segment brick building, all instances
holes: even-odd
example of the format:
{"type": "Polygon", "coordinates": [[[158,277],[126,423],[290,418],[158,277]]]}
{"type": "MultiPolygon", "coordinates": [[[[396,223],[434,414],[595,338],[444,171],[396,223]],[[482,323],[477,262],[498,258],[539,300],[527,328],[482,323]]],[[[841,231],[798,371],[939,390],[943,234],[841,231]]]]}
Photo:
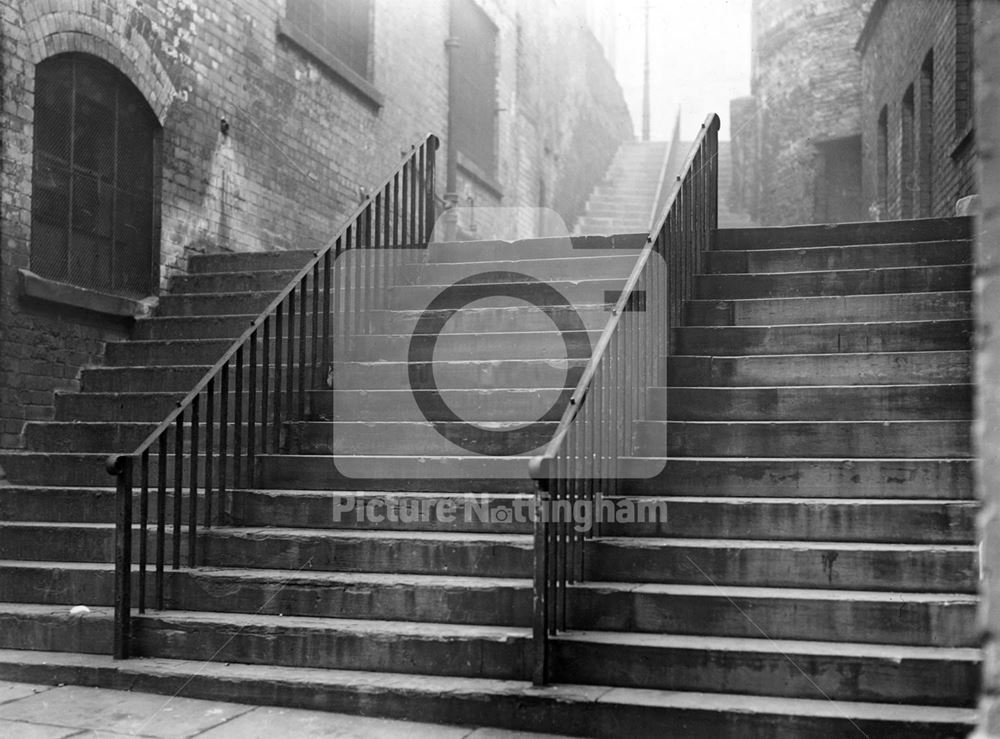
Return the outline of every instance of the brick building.
{"type": "Polygon", "coordinates": [[[971,0],[817,0],[802,3],[785,0],[756,0],[754,4],[754,50],[751,97],[732,101],[734,162],[737,174],[729,197],[734,207],[748,212],[762,225],[848,221],[949,215],[956,199],[973,192],[971,0]]]}
{"type": "Polygon", "coordinates": [[[0,255],[0,448],[16,447],[23,422],[51,417],[55,389],[76,387],[80,367],[100,361],[106,341],[126,337],[133,317],[147,311],[161,286],[195,253],[300,248],[321,244],[359,201],[361,189],[374,184],[396,167],[402,152],[430,131],[454,142],[439,152],[439,191],[445,192],[447,151],[455,161],[453,191],[462,204],[550,205],[571,224],[620,143],[631,136],[631,123],[619,86],[577,3],[561,0],[543,5],[525,0],[351,0],[337,4],[308,0],[201,3],[186,0],[1,0],[3,91],[0,178],[3,205],[0,255]],[[449,54],[453,54],[458,84],[449,88],[449,54]]]}

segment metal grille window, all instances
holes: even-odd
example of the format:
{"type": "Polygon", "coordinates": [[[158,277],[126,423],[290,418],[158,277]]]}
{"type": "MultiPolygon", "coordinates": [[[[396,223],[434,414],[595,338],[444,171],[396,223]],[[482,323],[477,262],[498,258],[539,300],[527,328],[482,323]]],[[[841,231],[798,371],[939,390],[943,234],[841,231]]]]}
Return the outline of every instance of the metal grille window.
{"type": "Polygon", "coordinates": [[[142,297],[151,293],[159,238],[158,182],[160,131],[158,121],[141,94],[122,73],[102,61],[84,54],[66,54],[49,58],[37,65],[35,87],[34,155],[32,197],[31,270],[39,276],[114,294],[142,297]]]}
{"type": "Polygon", "coordinates": [[[289,22],[363,78],[370,80],[369,49],[371,34],[371,0],[287,0],[287,18],[289,22]]]}
{"type": "Polygon", "coordinates": [[[481,9],[471,0],[452,0],[452,35],[458,42],[454,68],[458,77],[450,104],[453,108],[454,128],[450,135],[454,136],[458,151],[490,178],[496,174],[496,114],[497,110],[496,83],[497,78],[496,59],[497,29],[481,9]]]}

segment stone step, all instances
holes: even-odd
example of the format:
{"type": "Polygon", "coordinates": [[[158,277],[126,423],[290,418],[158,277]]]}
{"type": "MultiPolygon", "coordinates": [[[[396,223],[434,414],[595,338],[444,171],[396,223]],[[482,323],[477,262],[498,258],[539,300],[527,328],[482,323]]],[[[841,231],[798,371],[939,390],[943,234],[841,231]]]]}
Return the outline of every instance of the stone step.
{"type": "Polygon", "coordinates": [[[315,252],[311,250],[280,250],[281,251],[224,253],[193,255],[189,258],[188,265],[189,272],[198,274],[205,273],[247,271],[301,269],[313,257],[315,252]]]}
{"type": "Polygon", "coordinates": [[[111,523],[89,523],[15,522],[0,521],[0,560],[34,560],[80,562],[112,562],[114,558],[114,543],[115,525],[111,523]]]}
{"type": "Polygon", "coordinates": [[[140,615],[134,622],[134,642],[137,654],[172,659],[192,659],[209,654],[220,661],[255,664],[444,675],[493,679],[525,680],[530,674],[530,630],[521,627],[355,620],[348,619],[172,611],[153,615],[140,615]]]}
{"type": "Polygon", "coordinates": [[[447,263],[433,262],[414,266],[400,273],[400,280],[410,284],[435,285],[450,285],[468,277],[484,273],[507,272],[526,275],[532,278],[548,282],[600,278],[627,278],[636,262],[639,250],[622,251],[587,249],[578,253],[530,260],[479,260],[464,262],[451,261],[447,263]]]}
{"type": "MultiPolygon", "coordinates": [[[[437,338],[433,360],[440,361],[527,359],[561,361],[570,356],[576,358],[589,357],[592,348],[600,336],[600,331],[558,330],[541,330],[535,331],[449,333],[437,338]]],[[[349,357],[354,361],[402,361],[409,356],[411,334],[382,334],[357,337],[349,357]]],[[[164,357],[171,352],[164,346],[150,348],[144,356],[164,357]]],[[[125,358],[131,359],[138,355],[142,356],[144,347],[137,347],[125,358]]],[[[420,356],[419,361],[431,360],[420,356]]],[[[121,356],[116,352],[115,360],[121,356]]]]}
{"type": "Polygon", "coordinates": [[[342,421],[291,422],[286,425],[288,453],[295,455],[367,455],[386,456],[409,455],[448,457],[486,454],[504,456],[516,452],[526,454],[535,453],[550,440],[558,424],[558,414],[553,413],[549,419],[543,421],[527,418],[511,421],[486,421],[478,418],[460,422],[439,422],[436,426],[428,421],[342,421]],[[447,427],[447,439],[435,426],[447,427]],[[482,430],[488,423],[488,430],[482,430]]]}
{"type": "Polygon", "coordinates": [[[85,368],[81,374],[81,386],[84,391],[93,393],[108,392],[122,393],[141,392],[151,387],[156,387],[162,392],[188,393],[213,365],[205,363],[203,364],[163,366],[129,366],[85,368]]]}
{"type": "Polygon", "coordinates": [[[971,314],[971,291],[954,291],[934,293],[911,293],[826,297],[747,299],[741,300],[700,300],[688,301],[685,306],[685,323],[690,326],[700,326],[816,324],[878,321],[949,320],[968,319],[971,314]]]}
{"type": "MultiPolygon", "coordinates": [[[[0,560],[0,589],[4,594],[4,603],[0,603],[0,611],[12,603],[45,607],[42,613],[56,612],[50,607],[61,605],[70,607],[84,604],[91,609],[114,606],[114,577],[115,571],[113,562],[78,562],[22,560],[0,560]]],[[[41,644],[34,643],[31,648],[43,648],[41,644]]]]}
{"type": "Polygon", "coordinates": [[[188,338],[225,338],[234,339],[242,334],[257,316],[257,313],[231,315],[172,317],[155,317],[136,321],[131,338],[141,340],[188,338]]]}
{"type": "Polygon", "coordinates": [[[680,327],[676,329],[677,354],[718,356],[751,355],[810,354],[949,351],[970,349],[973,326],[970,320],[924,321],[816,324],[765,326],[680,327]]]}
{"type": "MultiPolygon", "coordinates": [[[[372,311],[372,321],[378,333],[411,333],[415,331],[421,318],[436,320],[436,324],[423,324],[420,333],[435,331],[441,325],[440,334],[461,333],[539,331],[550,330],[555,326],[581,325],[592,331],[603,330],[610,318],[613,302],[603,302],[591,305],[575,305],[563,308],[547,306],[543,309],[512,299],[501,297],[476,301],[474,305],[456,312],[436,310],[416,310],[372,311]],[[440,321],[446,321],[442,327],[440,321]]],[[[617,297],[621,292],[616,292],[607,297],[617,297]]]]}
{"type": "Polygon", "coordinates": [[[860,591],[674,584],[642,584],[606,582],[586,582],[575,585],[569,590],[570,606],[567,610],[570,628],[744,638],[759,638],[763,633],[774,639],[805,639],[817,641],[969,648],[978,647],[976,624],[977,596],[968,594],[860,591]]]}
{"type": "Polygon", "coordinates": [[[106,347],[105,358],[108,365],[119,366],[132,366],[145,365],[164,366],[202,364],[214,364],[233,344],[233,339],[167,339],[143,341],[138,340],[122,342],[108,343],[106,347]]]}
{"type": "Polygon", "coordinates": [[[0,679],[49,683],[71,683],[176,695],[178,686],[197,682],[199,698],[296,707],[323,706],[326,710],[398,718],[420,717],[425,721],[494,727],[519,731],[546,731],[572,735],[618,736],[626,720],[629,736],[639,739],[663,737],[663,726],[683,726],[687,735],[747,739],[812,736],[841,737],[859,732],[882,739],[919,739],[964,736],[976,727],[976,713],[974,709],[719,694],[613,688],[560,683],[548,690],[537,690],[529,682],[400,674],[388,679],[386,673],[376,672],[215,663],[203,660],[112,660],[109,656],[8,650],[0,651],[0,679]]]}
{"type": "Polygon", "coordinates": [[[852,420],[868,421],[883,420],[971,420],[973,416],[972,402],[973,388],[972,384],[924,385],[777,386],[773,387],[689,387],[651,388],[648,393],[647,418],[652,420],[737,421],[775,421],[798,420],[823,421],[852,420]]]}
{"type": "MultiPolygon", "coordinates": [[[[432,365],[435,381],[439,388],[462,389],[508,387],[552,387],[566,384],[568,368],[584,368],[587,360],[529,359],[507,360],[491,360],[437,361],[432,365]]],[[[333,387],[365,389],[382,389],[393,390],[410,386],[409,373],[410,363],[399,361],[375,361],[371,362],[338,362],[333,365],[333,387]]]]}
{"type": "Polygon", "coordinates": [[[255,293],[279,291],[284,289],[296,276],[300,270],[267,270],[224,272],[203,272],[173,277],[170,284],[170,293],[179,294],[240,293],[255,293]]]}
{"type": "Polygon", "coordinates": [[[907,242],[860,245],[770,249],[757,249],[738,251],[712,250],[705,255],[707,271],[721,273],[774,273],[831,270],[862,269],[966,264],[972,262],[972,249],[970,240],[958,240],[907,242]]]}
{"type": "Polygon", "coordinates": [[[531,535],[447,532],[387,531],[360,531],[258,527],[214,527],[203,532],[202,548],[205,564],[212,567],[227,567],[344,572],[377,572],[384,573],[527,578],[532,572],[533,551],[531,535]]]}
{"type": "Polygon", "coordinates": [[[32,604],[0,603],[0,649],[31,649],[49,652],[70,652],[80,654],[106,655],[112,651],[114,629],[113,609],[95,607],[85,616],[73,616],[66,607],[32,604]]]}
{"type": "MultiPolygon", "coordinates": [[[[172,392],[96,393],[57,393],[55,397],[56,401],[56,419],[62,421],[102,421],[111,422],[117,420],[159,422],[175,408],[177,403],[185,397],[184,393],[172,392]]],[[[35,424],[31,429],[44,435],[46,424],[35,424]]]]}
{"type": "MultiPolygon", "coordinates": [[[[8,479],[13,483],[23,486],[92,487],[104,488],[116,481],[106,470],[107,450],[98,453],[76,452],[14,451],[0,453],[0,465],[8,474],[8,479]]],[[[150,453],[150,481],[156,481],[158,473],[156,448],[150,453]]],[[[173,486],[174,455],[167,454],[167,484],[173,486]]],[[[231,487],[233,483],[233,461],[231,456],[227,461],[227,478],[231,487]]],[[[189,481],[189,457],[184,458],[185,471],[183,481],[186,488],[189,481]]],[[[204,464],[199,464],[199,485],[204,485],[204,464]]],[[[126,448],[115,450],[120,453],[132,451],[126,448]]]]}
{"type": "Polygon", "coordinates": [[[664,456],[664,438],[668,456],[771,457],[902,458],[966,458],[972,455],[972,424],[969,420],[953,421],[789,421],[783,422],[761,421],[720,422],[708,421],[642,421],[637,424],[636,435],[637,454],[641,455],[664,456]]]}
{"type": "Polygon", "coordinates": [[[699,299],[722,299],[784,297],[823,295],[829,296],[890,293],[956,291],[969,290],[971,286],[971,265],[937,265],[929,267],[902,267],[802,272],[698,275],[695,281],[695,296],[699,299]]]}
{"type": "Polygon", "coordinates": [[[436,243],[428,247],[427,261],[432,263],[550,259],[556,257],[586,256],[595,253],[606,254],[608,249],[618,249],[635,254],[644,246],[648,233],[633,232],[610,235],[596,235],[541,239],[531,239],[512,242],[504,241],[481,241],[436,243]]]}
{"type": "Polygon", "coordinates": [[[512,387],[481,389],[455,389],[444,386],[440,391],[403,389],[393,390],[333,390],[311,391],[309,403],[312,418],[340,421],[422,421],[427,420],[418,403],[440,398],[459,418],[480,422],[559,421],[575,386],[531,389],[526,383],[518,383],[521,387],[512,387]]]}
{"type": "MultiPolygon", "coordinates": [[[[624,285],[624,278],[611,277],[573,280],[562,279],[545,282],[518,282],[513,279],[481,284],[455,286],[451,292],[457,304],[465,305],[480,300],[505,295],[504,290],[513,289],[518,290],[518,297],[539,306],[574,305],[597,305],[606,302],[605,297],[608,293],[618,294],[624,285]]],[[[424,310],[446,289],[453,283],[435,284],[418,284],[392,287],[388,306],[393,309],[412,310],[424,310]]]]}
{"type": "Polygon", "coordinates": [[[976,593],[978,585],[977,546],[970,545],[859,543],[714,539],[650,538],[623,537],[594,539],[589,543],[588,580],[625,582],[805,588],[821,588],[910,592],[976,593]]]}
{"type": "Polygon", "coordinates": [[[757,497],[894,498],[973,499],[972,474],[973,461],[966,459],[832,459],[826,458],[794,459],[771,457],[766,458],[675,457],[650,459],[630,458],[621,462],[621,473],[624,478],[619,487],[621,493],[649,495],[673,495],[757,497]]]}
{"type": "Polygon", "coordinates": [[[107,523],[114,520],[116,493],[112,479],[109,475],[105,488],[90,487],[9,485],[0,488],[0,521],[42,521],[96,523],[107,523]]]}
{"type": "MultiPolygon", "coordinates": [[[[127,453],[135,449],[152,433],[156,430],[166,414],[159,417],[151,417],[148,422],[92,421],[48,422],[29,422],[25,427],[25,448],[35,452],[56,453],[127,453]]],[[[229,448],[232,453],[235,426],[230,415],[229,432],[229,448]]],[[[219,448],[220,424],[214,423],[213,430],[216,452],[219,448]]],[[[206,429],[203,422],[199,427],[200,447],[204,448],[206,429]]],[[[264,430],[261,424],[257,423],[257,437],[259,441],[264,430]]],[[[185,441],[185,450],[190,449],[190,438],[185,441]]],[[[244,424],[242,434],[246,435],[248,426],[244,424]]],[[[173,449],[173,436],[170,434],[170,448],[173,449]]]]}
{"type": "Polygon", "coordinates": [[[972,238],[973,219],[969,217],[918,219],[898,221],[867,222],[721,230],[717,233],[713,248],[720,250],[771,249],[783,248],[798,249],[811,247],[845,245],[886,244],[926,241],[959,240],[972,238]]]}
{"type": "Polygon", "coordinates": [[[557,679],[607,686],[686,691],[728,692],[796,698],[900,703],[973,707],[980,684],[981,657],[978,649],[964,649],[783,640],[767,638],[733,638],[611,632],[576,631],[559,634],[553,644],[557,679]]]}
{"type": "Polygon", "coordinates": [[[156,312],[156,317],[187,316],[214,316],[238,314],[246,314],[259,315],[279,293],[277,290],[266,292],[170,293],[161,296],[156,312]]]}
{"type": "MultiPolygon", "coordinates": [[[[290,489],[454,492],[491,493],[534,492],[535,486],[529,475],[530,456],[489,457],[466,455],[462,456],[378,455],[371,454],[331,457],[326,455],[258,455],[258,483],[261,487],[290,489]]],[[[0,455],[0,462],[7,469],[6,463],[0,455]]]]}
{"type": "Polygon", "coordinates": [[[736,356],[672,356],[662,361],[661,380],[672,386],[759,386],[789,385],[962,384],[971,382],[972,353],[968,350],[952,351],[905,351],[901,352],[736,356]]]}

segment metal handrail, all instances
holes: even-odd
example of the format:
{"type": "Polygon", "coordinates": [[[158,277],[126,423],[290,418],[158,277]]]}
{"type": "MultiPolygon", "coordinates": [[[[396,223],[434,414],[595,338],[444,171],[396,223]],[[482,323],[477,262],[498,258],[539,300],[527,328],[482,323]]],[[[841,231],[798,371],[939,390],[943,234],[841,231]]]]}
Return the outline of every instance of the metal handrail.
{"type": "Polygon", "coordinates": [[[535,481],[533,623],[534,658],[533,681],[544,685],[551,679],[550,638],[567,627],[569,585],[586,579],[586,540],[599,531],[599,522],[588,531],[581,531],[556,513],[562,503],[564,510],[582,504],[590,507],[592,521],[596,521],[594,505],[599,495],[618,492],[620,459],[635,455],[634,424],[645,416],[647,389],[656,383],[662,358],[671,353],[673,329],[680,325],[684,301],[691,298],[694,280],[717,227],[718,170],[717,163],[719,116],[708,115],[682,166],[665,205],[643,247],[554,433],[542,454],[531,459],[530,470],[535,481]]]}
{"type": "Polygon", "coordinates": [[[246,480],[253,485],[256,455],[279,451],[282,427],[287,420],[304,418],[309,392],[322,384],[332,356],[369,320],[372,310],[382,306],[405,247],[426,243],[435,220],[435,156],[440,140],[432,134],[411,148],[402,164],[354,210],[344,225],[278,293],[158,426],[131,453],[110,455],[105,466],[117,478],[114,658],[129,657],[131,628],[132,502],[136,472],[139,486],[138,612],[146,609],[150,488],[154,488],[156,504],[154,605],[163,610],[167,512],[168,452],[173,452],[172,570],[181,567],[181,536],[187,536],[187,565],[198,563],[198,504],[203,504],[203,525],[210,529],[217,515],[213,504],[246,480]],[[387,255],[375,264],[341,267],[336,257],[355,248],[387,255]],[[156,452],[157,480],[150,480],[152,452],[156,452]],[[186,531],[182,523],[183,506],[188,506],[186,531]],[[230,409],[230,386],[235,399],[230,409]]]}

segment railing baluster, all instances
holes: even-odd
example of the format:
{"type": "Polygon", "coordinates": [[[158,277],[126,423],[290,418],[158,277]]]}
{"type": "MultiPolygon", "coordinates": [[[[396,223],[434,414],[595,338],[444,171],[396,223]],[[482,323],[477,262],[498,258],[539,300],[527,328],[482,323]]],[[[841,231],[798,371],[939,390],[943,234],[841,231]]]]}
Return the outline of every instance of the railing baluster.
{"type": "MultiPolygon", "coordinates": [[[[298,375],[298,400],[296,420],[303,421],[305,416],[307,385],[306,381],[307,375],[306,361],[307,353],[306,339],[307,333],[307,317],[309,280],[307,274],[302,280],[299,295],[300,300],[299,315],[298,356],[299,360],[298,375]]],[[[315,290],[315,283],[311,285],[315,290]]]]}
{"type": "MultiPolygon", "coordinates": [[[[244,346],[241,345],[236,353],[234,368],[234,382],[235,386],[233,404],[234,421],[233,428],[233,481],[232,490],[239,490],[243,485],[242,465],[243,453],[243,417],[244,399],[243,395],[244,377],[244,346]]],[[[219,499],[220,513],[224,515],[228,514],[229,508],[228,502],[232,496],[227,494],[219,499]]]]}
{"type": "Polygon", "coordinates": [[[295,384],[296,373],[295,368],[295,338],[297,333],[296,310],[296,299],[299,285],[289,293],[288,299],[287,322],[286,353],[286,362],[287,366],[285,396],[285,404],[288,410],[289,422],[299,420],[294,418],[295,384]]]}
{"type": "Polygon", "coordinates": [[[112,471],[117,475],[116,492],[116,523],[115,562],[116,566],[115,589],[115,623],[113,653],[114,659],[125,659],[130,656],[131,616],[132,506],[132,480],[133,458],[129,456],[121,456],[116,461],[115,467],[112,471]]]}
{"type": "Polygon", "coordinates": [[[139,554],[138,591],[138,603],[139,613],[144,613],[146,609],[147,582],[146,575],[148,556],[148,525],[149,503],[149,450],[147,449],[140,455],[140,475],[139,554]]]}
{"type": "Polygon", "coordinates": [[[246,477],[250,486],[254,486],[256,477],[255,470],[257,447],[257,386],[258,332],[254,331],[251,335],[249,342],[248,392],[247,415],[247,473],[246,477]]]}
{"type": "Polygon", "coordinates": [[[282,414],[282,386],[283,338],[283,302],[277,306],[275,315],[274,350],[274,378],[273,401],[273,447],[276,454],[282,451],[281,444],[282,414]]]}
{"type": "MultiPolygon", "coordinates": [[[[225,499],[227,491],[228,472],[230,460],[229,451],[229,411],[230,365],[228,361],[223,367],[221,372],[219,421],[220,425],[219,458],[219,483],[216,497],[219,503],[220,518],[224,509],[222,504],[225,499]]],[[[210,515],[213,504],[211,496],[206,502],[208,510],[206,515],[210,515]]]]}
{"type": "Polygon", "coordinates": [[[180,567],[182,526],[183,476],[184,444],[184,410],[176,418],[175,424],[174,463],[174,491],[173,512],[172,569],[176,570],[180,567]]]}
{"type": "Polygon", "coordinates": [[[197,567],[197,528],[198,494],[199,483],[198,478],[200,403],[200,395],[195,397],[191,405],[190,438],[190,456],[191,454],[189,493],[188,528],[188,567],[197,567]]]}
{"type": "Polygon", "coordinates": [[[158,441],[157,471],[158,475],[157,494],[156,560],[155,569],[155,606],[157,610],[164,610],[164,573],[166,557],[166,522],[167,500],[167,434],[161,434],[158,441]]]}
{"type": "Polygon", "coordinates": [[[278,453],[277,447],[269,447],[268,421],[269,417],[269,397],[271,353],[270,349],[272,316],[268,316],[263,322],[261,377],[260,383],[261,391],[260,414],[260,426],[261,450],[263,454],[278,453]]]}
{"type": "Polygon", "coordinates": [[[215,456],[215,378],[213,377],[209,382],[206,388],[206,400],[205,419],[206,437],[204,449],[205,450],[204,519],[203,524],[205,528],[210,528],[212,524],[212,507],[211,500],[213,493],[214,469],[216,461],[215,456]]]}

